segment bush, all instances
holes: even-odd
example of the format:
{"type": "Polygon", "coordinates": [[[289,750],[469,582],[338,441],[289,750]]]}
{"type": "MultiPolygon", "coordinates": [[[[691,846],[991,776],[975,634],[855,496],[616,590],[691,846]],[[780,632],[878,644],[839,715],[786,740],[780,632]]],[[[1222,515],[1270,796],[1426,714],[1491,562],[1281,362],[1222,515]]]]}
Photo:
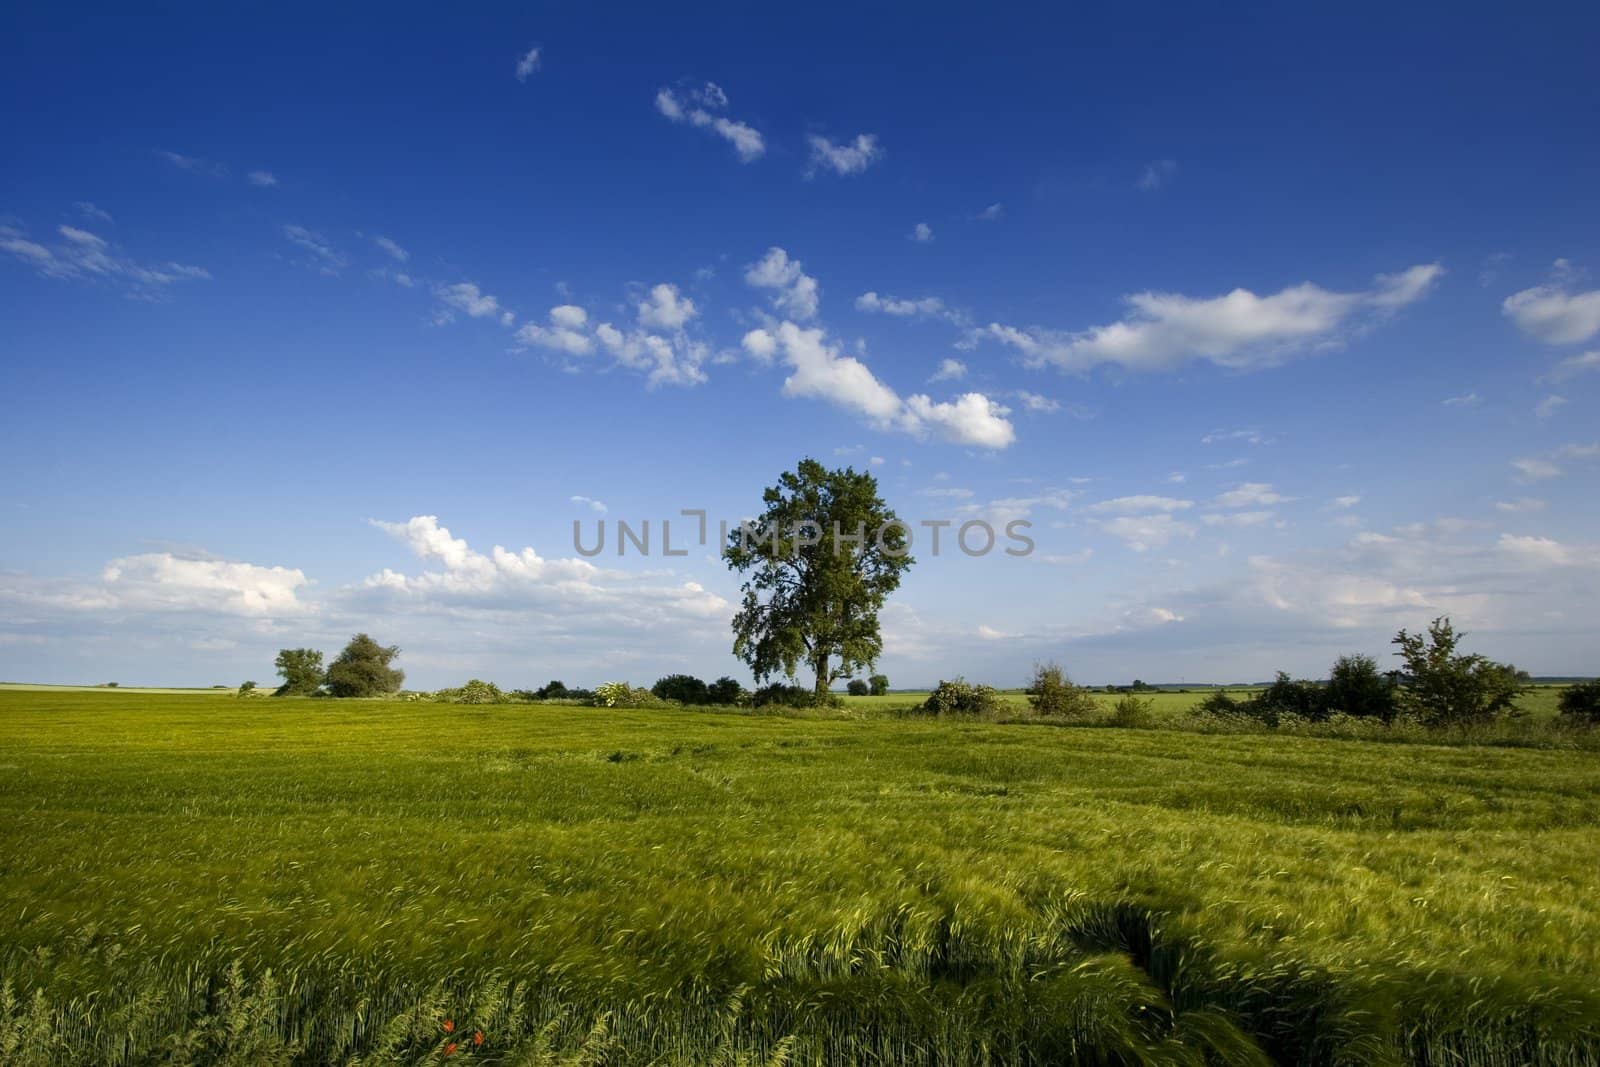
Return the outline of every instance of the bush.
{"type": "Polygon", "coordinates": [[[595,706],[639,708],[656,708],[670,706],[670,702],[655,695],[652,691],[632,686],[626,682],[606,682],[595,688],[592,699],[595,706]]]}
{"type": "Polygon", "coordinates": [[[773,683],[756,690],[751,697],[752,705],[758,707],[768,706],[811,707],[816,705],[815,693],[813,689],[797,685],[781,683],[773,683]]]}
{"type": "Polygon", "coordinates": [[[977,715],[992,714],[1001,710],[1002,703],[994,687],[969,684],[959,677],[951,681],[941,680],[923,705],[923,710],[936,715],[977,715]]]}
{"type": "Polygon", "coordinates": [[[723,676],[708,686],[707,703],[714,705],[729,706],[742,704],[748,699],[748,695],[741,684],[733,678],[728,676],[723,676]]]}
{"type": "Polygon", "coordinates": [[[1327,710],[1330,714],[1341,713],[1356,717],[1380,719],[1386,723],[1392,721],[1397,711],[1394,678],[1381,672],[1375,659],[1367,655],[1355,654],[1341,657],[1333,665],[1325,692],[1327,710]]]}
{"type": "Polygon", "coordinates": [[[868,678],[869,694],[873,696],[878,696],[887,695],[889,688],[889,680],[886,675],[880,674],[873,674],[868,678]]]}
{"type": "Polygon", "coordinates": [[[1526,689],[1526,674],[1508,665],[1495,663],[1478,654],[1460,654],[1455,651],[1463,634],[1457,634],[1446,616],[1432,621],[1426,634],[1412,634],[1402,629],[1391,642],[1399,646],[1405,669],[1398,695],[1399,706],[1427,726],[1463,726],[1491,721],[1514,708],[1515,699],[1526,689]]]}
{"type": "Polygon", "coordinates": [[[1099,706],[1087,689],[1074,685],[1059,665],[1053,662],[1035,664],[1033,678],[1027,690],[1030,705],[1037,714],[1045,716],[1083,719],[1098,714],[1099,706]]]}
{"type": "Polygon", "coordinates": [[[709,703],[709,688],[703,680],[687,674],[672,674],[659,679],[651,688],[651,692],[660,699],[674,701],[685,704],[702,705],[709,703]]]}
{"type": "Polygon", "coordinates": [[[1311,721],[1319,721],[1327,717],[1326,695],[1322,687],[1311,681],[1291,679],[1287,673],[1279,671],[1274,682],[1251,701],[1253,716],[1275,725],[1283,716],[1295,716],[1311,721]]]}
{"type": "Polygon", "coordinates": [[[1119,699],[1114,707],[1112,722],[1115,726],[1130,728],[1148,727],[1155,724],[1154,701],[1127,695],[1119,699]]]}
{"type": "Polygon", "coordinates": [[[859,697],[870,695],[871,689],[869,683],[863,680],[857,679],[852,679],[847,685],[847,691],[849,695],[859,697]]]}
{"type": "Polygon", "coordinates": [[[324,684],[326,673],[323,667],[323,652],[313,649],[302,648],[298,649],[281,649],[275,660],[276,671],[285,681],[276,691],[276,695],[312,695],[324,684]]]}
{"type": "Polygon", "coordinates": [[[553,680],[534,692],[533,697],[540,700],[555,699],[566,699],[572,694],[560,680],[553,680]]]}
{"type": "Polygon", "coordinates": [[[472,679],[458,689],[441,692],[440,697],[450,702],[464,704],[495,704],[505,702],[506,697],[495,684],[478,679],[472,679]]]}
{"type": "Polygon", "coordinates": [[[1588,725],[1600,725],[1600,679],[1594,679],[1587,682],[1569,686],[1560,694],[1559,705],[1561,714],[1588,725]]]}
{"type": "Polygon", "coordinates": [[[257,688],[257,682],[247,680],[240,685],[238,689],[237,695],[241,697],[252,695],[257,688]]]}

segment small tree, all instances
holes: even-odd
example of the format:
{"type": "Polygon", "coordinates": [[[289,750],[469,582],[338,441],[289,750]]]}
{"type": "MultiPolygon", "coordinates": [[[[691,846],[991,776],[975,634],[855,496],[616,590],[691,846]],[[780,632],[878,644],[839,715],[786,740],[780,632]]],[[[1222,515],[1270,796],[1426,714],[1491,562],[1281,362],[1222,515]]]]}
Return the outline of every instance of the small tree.
{"type": "Polygon", "coordinates": [[[1565,717],[1569,717],[1574,721],[1590,725],[1600,725],[1600,679],[1594,679],[1587,682],[1569,686],[1562,692],[1559,701],[1560,712],[1565,717]]]}
{"type": "Polygon", "coordinates": [[[396,646],[382,646],[367,634],[359,633],[354,636],[327,671],[326,683],[330,693],[336,697],[363,697],[378,696],[398,691],[404,680],[404,672],[389,665],[401,650],[396,646]]]}
{"type": "Polygon", "coordinates": [[[569,691],[565,685],[559,680],[553,680],[534,692],[536,697],[541,700],[554,699],[562,699],[568,697],[569,691]]]}
{"type": "Polygon", "coordinates": [[[237,695],[241,697],[251,695],[257,688],[257,683],[248,679],[240,685],[238,691],[237,695]]]}
{"type": "Polygon", "coordinates": [[[276,695],[312,695],[325,683],[322,651],[306,648],[280,650],[275,661],[276,672],[285,680],[276,691],[276,695]]]}
{"type": "Polygon", "coordinates": [[[995,713],[1001,710],[1002,704],[997,691],[990,686],[969,684],[959,677],[951,681],[941,680],[924,703],[923,710],[936,715],[979,715],[995,713]]]}
{"type": "Polygon", "coordinates": [[[869,691],[870,695],[877,696],[887,695],[889,688],[889,680],[887,676],[883,674],[873,674],[868,678],[869,691]]]}
{"type": "Polygon", "coordinates": [[[1399,705],[1429,726],[1461,726],[1489,721],[1513,708],[1516,698],[1525,690],[1525,673],[1477,654],[1458,654],[1457,647],[1464,634],[1457,634],[1447,616],[1432,621],[1426,634],[1414,634],[1402,629],[1393,640],[1405,665],[1398,696],[1399,705]]]}
{"type": "Polygon", "coordinates": [[[1033,677],[1027,689],[1028,699],[1035,712],[1041,716],[1087,718],[1098,712],[1098,704],[1087,690],[1073,684],[1060,666],[1052,661],[1035,665],[1033,677]]]}
{"type": "Polygon", "coordinates": [[[495,704],[505,702],[505,697],[501,690],[493,683],[478,679],[472,679],[453,693],[453,702],[463,704],[495,704]]]}
{"type": "Polygon", "coordinates": [[[871,689],[868,682],[860,679],[851,679],[847,685],[847,692],[852,696],[860,697],[869,695],[871,689]]]}
{"type": "Polygon", "coordinates": [[[671,700],[686,704],[701,705],[709,703],[709,688],[703,680],[687,674],[672,674],[659,679],[651,688],[653,695],[663,700],[671,700]]]}
{"type": "Polygon", "coordinates": [[[1279,717],[1285,714],[1319,722],[1327,716],[1326,694],[1316,683],[1303,680],[1295,681],[1286,673],[1281,671],[1276,674],[1276,680],[1253,699],[1259,717],[1276,723],[1279,717]]]}
{"type": "Polygon", "coordinates": [[[727,676],[722,676],[708,686],[707,702],[714,705],[736,705],[742,702],[746,695],[745,691],[740,683],[734,678],[727,676]]]}
{"type": "Polygon", "coordinates": [[[1394,679],[1380,671],[1377,662],[1373,657],[1361,654],[1341,656],[1332,666],[1325,693],[1328,710],[1358,717],[1377,718],[1385,722],[1391,721],[1396,713],[1395,688],[1394,679]]]}

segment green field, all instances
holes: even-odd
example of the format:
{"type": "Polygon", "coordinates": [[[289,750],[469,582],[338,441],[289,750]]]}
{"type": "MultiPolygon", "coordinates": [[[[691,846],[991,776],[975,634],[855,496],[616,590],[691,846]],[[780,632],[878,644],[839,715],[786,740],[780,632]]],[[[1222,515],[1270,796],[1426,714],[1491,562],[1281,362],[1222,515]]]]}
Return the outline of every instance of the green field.
{"type": "Polygon", "coordinates": [[[462,706],[34,690],[0,693],[0,1063],[438,1063],[453,1040],[456,1060],[508,1063],[1600,1063],[1600,758],[1590,751],[956,722],[882,716],[815,718],[526,705],[462,706]]]}

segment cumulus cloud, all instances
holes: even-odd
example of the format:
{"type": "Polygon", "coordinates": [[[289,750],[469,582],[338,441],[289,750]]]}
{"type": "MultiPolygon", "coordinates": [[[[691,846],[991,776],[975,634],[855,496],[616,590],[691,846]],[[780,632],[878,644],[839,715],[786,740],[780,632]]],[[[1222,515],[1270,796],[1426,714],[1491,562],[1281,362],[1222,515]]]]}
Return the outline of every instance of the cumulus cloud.
{"type": "Polygon", "coordinates": [[[584,309],[571,305],[562,305],[549,309],[549,325],[526,323],[515,332],[515,339],[521,344],[545,348],[571,356],[588,356],[595,350],[595,341],[583,332],[589,317],[584,309]]]}
{"type": "Polygon", "coordinates": [[[1503,301],[1502,310],[1525,334],[1549,344],[1562,344],[1582,342],[1600,334],[1600,290],[1574,291],[1571,285],[1573,278],[1570,266],[1563,260],[1557,262],[1551,280],[1545,284],[1514,293],[1503,301]]]}
{"type": "Polygon", "coordinates": [[[534,46],[520,56],[515,67],[515,76],[519,82],[525,82],[527,78],[539,69],[541,62],[541,50],[539,46],[534,46]]]}
{"type": "MultiPolygon", "coordinates": [[[[947,402],[937,402],[920,393],[903,399],[875,376],[865,363],[827,343],[823,329],[807,329],[785,321],[771,331],[755,331],[755,348],[781,351],[792,373],[785,379],[783,391],[786,396],[817,398],[858,414],[880,429],[895,429],[919,437],[934,435],[950,442],[994,449],[1006,448],[1016,439],[1006,408],[980,393],[967,393],[947,402]]],[[[752,337],[747,334],[745,348],[752,350],[752,337]]]]}
{"type": "Polygon", "coordinates": [[[1215,497],[1208,506],[1219,509],[1234,509],[1269,506],[1289,502],[1294,499],[1278,493],[1269,483],[1244,483],[1215,497]]]}
{"type": "Polygon", "coordinates": [[[875,134],[860,134],[853,141],[837,144],[824,136],[813,134],[807,137],[811,150],[809,163],[806,173],[808,178],[820,170],[828,170],[838,175],[846,176],[860,173],[885,156],[875,134]]]}
{"type": "Polygon", "coordinates": [[[668,283],[661,283],[652,287],[646,300],[638,305],[639,322],[646,327],[668,330],[679,330],[698,313],[692,299],[681,296],[676,286],[668,283]]]}
{"type": "Polygon", "coordinates": [[[435,295],[449,310],[462,312],[473,318],[487,318],[496,320],[505,326],[513,325],[515,313],[503,307],[495,296],[484,292],[473,282],[461,282],[435,288],[435,295]]]}
{"type": "Polygon", "coordinates": [[[729,102],[726,93],[715,83],[707,82],[702,88],[679,92],[666,88],[659,89],[655,99],[656,110],[671,121],[709,130],[729,143],[742,162],[749,163],[761,157],[765,151],[764,139],[759,131],[745,123],[733,120],[722,114],[729,102]]]}
{"type": "Polygon", "coordinates": [[[1338,344],[1347,331],[1374,317],[1380,318],[1422,298],[1444,272],[1438,264],[1426,264],[1391,275],[1379,275],[1367,290],[1339,293],[1308,282],[1263,297],[1241,287],[1218,297],[1198,298],[1172,293],[1144,292],[1125,297],[1130,312],[1118,322],[1074,332],[1026,329],[995,323],[971,332],[969,344],[990,338],[1017,350],[1031,367],[1051,365],[1067,371],[1084,371],[1106,363],[1144,371],[1172,370],[1191,360],[1204,360],[1235,370],[1275,365],[1301,350],[1338,344]]]}
{"type": "MultiPolygon", "coordinates": [[[[1017,390],[1015,395],[1021,402],[1025,410],[1033,413],[1042,414],[1055,413],[1062,409],[1061,403],[1054,399],[1026,390],[1017,390]]],[[[1082,410],[1073,412],[1077,414],[1083,414],[1082,410]]]]}
{"type": "Polygon", "coordinates": [[[820,302],[820,292],[816,279],[804,273],[801,262],[790,258],[783,248],[774,246],[757,262],[748,266],[744,276],[746,283],[757,288],[773,290],[772,303],[779,312],[796,321],[805,321],[815,317],[820,302]]]}
{"type": "Polygon", "coordinates": [[[872,290],[857,297],[855,307],[860,311],[885,314],[897,317],[936,317],[954,321],[961,321],[961,316],[949,308],[942,299],[932,296],[914,299],[882,296],[872,290]]]}
{"type": "Polygon", "coordinates": [[[934,236],[932,228],[927,222],[919,222],[915,224],[909,236],[914,241],[921,243],[928,243],[934,241],[934,236]]]}
{"type": "Polygon", "coordinates": [[[960,361],[952,358],[945,358],[940,364],[933,375],[928,379],[929,383],[950,380],[959,380],[965,377],[968,371],[967,366],[960,361]]]}
{"type": "Polygon", "coordinates": [[[1600,350],[1595,350],[1562,360],[1546,375],[1540,381],[1559,382],[1587,372],[1600,370],[1600,350]]]}
{"type": "Polygon", "coordinates": [[[1087,511],[1098,514],[1136,514],[1158,512],[1168,513],[1187,510],[1195,506],[1191,500],[1154,495],[1130,495],[1097,502],[1088,506],[1087,511]]]}
{"type": "Polygon", "coordinates": [[[57,227],[57,239],[48,245],[31,239],[20,229],[0,223],[0,251],[5,251],[41,276],[62,280],[101,281],[122,287],[132,295],[154,300],[166,287],[178,282],[209,279],[210,273],[203,268],[176,263],[143,263],[132,258],[95,233],[68,224],[57,227]]]}
{"type": "Polygon", "coordinates": [[[1005,209],[1003,203],[997,202],[989,205],[983,209],[974,217],[980,221],[997,221],[1003,218],[1005,213],[1005,209]]]}

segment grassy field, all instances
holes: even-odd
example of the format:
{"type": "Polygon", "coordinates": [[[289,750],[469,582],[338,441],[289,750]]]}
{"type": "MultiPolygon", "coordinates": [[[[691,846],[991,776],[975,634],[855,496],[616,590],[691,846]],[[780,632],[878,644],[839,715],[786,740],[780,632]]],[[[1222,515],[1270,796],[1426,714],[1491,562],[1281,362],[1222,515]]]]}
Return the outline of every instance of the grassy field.
{"type": "Polygon", "coordinates": [[[871,718],[835,719],[514,705],[482,707],[35,690],[0,692],[0,1063],[431,1063],[446,1058],[493,1063],[1600,1063],[1600,758],[1591,752],[871,718]]]}

